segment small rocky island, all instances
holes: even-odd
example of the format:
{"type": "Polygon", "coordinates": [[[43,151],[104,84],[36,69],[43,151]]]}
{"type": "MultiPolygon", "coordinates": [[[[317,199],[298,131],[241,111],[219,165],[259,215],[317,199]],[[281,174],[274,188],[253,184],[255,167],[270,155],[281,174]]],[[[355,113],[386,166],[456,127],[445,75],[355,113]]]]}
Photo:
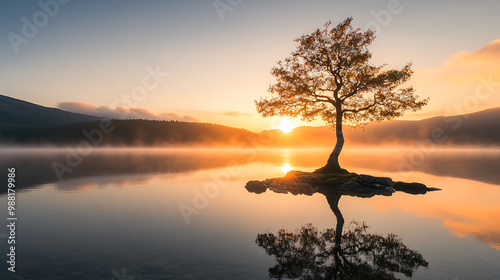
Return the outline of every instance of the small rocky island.
{"type": "Polygon", "coordinates": [[[346,172],[329,174],[313,172],[290,171],[284,177],[268,179],[261,181],[249,181],[245,187],[248,191],[259,194],[264,192],[268,189],[277,193],[290,193],[296,195],[300,194],[311,195],[317,192],[321,193],[333,191],[343,195],[362,197],[366,198],[378,195],[390,196],[397,191],[400,191],[411,194],[424,194],[430,191],[441,190],[437,188],[430,188],[423,184],[414,182],[410,183],[398,181],[394,182],[391,178],[385,177],[376,177],[368,175],[359,175],[355,173],[346,172]]]}

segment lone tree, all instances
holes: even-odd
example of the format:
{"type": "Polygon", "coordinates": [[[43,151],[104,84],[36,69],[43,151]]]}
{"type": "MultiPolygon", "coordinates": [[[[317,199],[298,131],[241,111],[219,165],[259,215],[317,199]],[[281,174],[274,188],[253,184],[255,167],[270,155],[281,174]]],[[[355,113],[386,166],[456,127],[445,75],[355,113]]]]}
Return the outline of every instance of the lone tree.
{"type": "Polygon", "coordinates": [[[287,59],[278,62],[271,72],[278,81],[267,90],[275,96],[255,102],[258,111],[263,117],[274,116],[301,117],[302,120],[311,121],[317,118],[321,118],[329,125],[336,128],[336,134],[337,142],[325,166],[315,171],[322,173],[335,173],[342,172],[339,163],[339,156],[344,144],[342,124],[353,126],[370,122],[392,119],[402,116],[405,111],[410,110],[415,111],[420,109],[428,103],[428,99],[419,100],[419,96],[415,95],[413,87],[401,88],[401,85],[410,79],[413,72],[409,63],[400,70],[390,69],[384,69],[385,65],[379,66],[372,65],[369,61],[372,55],[368,48],[375,38],[375,34],[372,30],[362,31],[358,28],[354,29],[351,25],[353,19],[349,17],[334,28],[330,21],[325,24],[323,29],[318,29],[311,34],[302,36],[294,41],[299,43],[296,50],[287,59]]]}

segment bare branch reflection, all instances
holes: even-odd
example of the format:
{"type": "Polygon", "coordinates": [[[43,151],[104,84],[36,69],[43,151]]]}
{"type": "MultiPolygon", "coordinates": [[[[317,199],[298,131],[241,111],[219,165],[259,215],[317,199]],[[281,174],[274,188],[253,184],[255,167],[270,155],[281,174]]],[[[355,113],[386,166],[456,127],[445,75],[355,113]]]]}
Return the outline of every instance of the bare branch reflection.
{"type": "Polygon", "coordinates": [[[419,267],[428,267],[429,264],[420,253],[415,250],[409,249],[397,235],[391,233],[386,236],[369,232],[369,227],[363,222],[353,221],[343,233],[344,219],[338,205],[340,199],[342,195],[336,192],[323,192],[337,220],[336,228],[320,231],[312,225],[308,224],[299,229],[292,231],[281,229],[277,234],[269,233],[257,234],[256,243],[265,250],[268,255],[274,256],[277,264],[269,269],[269,277],[277,279],[289,278],[294,279],[397,279],[397,273],[410,278],[419,267]]]}

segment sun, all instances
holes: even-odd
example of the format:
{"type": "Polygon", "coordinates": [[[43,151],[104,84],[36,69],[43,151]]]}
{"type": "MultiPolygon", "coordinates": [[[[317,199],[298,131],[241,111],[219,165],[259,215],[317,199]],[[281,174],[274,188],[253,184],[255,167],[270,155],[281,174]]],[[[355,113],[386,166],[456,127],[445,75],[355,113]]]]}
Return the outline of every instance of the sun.
{"type": "Polygon", "coordinates": [[[291,167],[289,164],[290,163],[285,163],[281,169],[285,174],[290,171],[291,171],[292,168],[291,167]]]}
{"type": "Polygon", "coordinates": [[[281,118],[280,123],[278,126],[279,129],[283,131],[283,132],[288,134],[288,133],[292,131],[296,126],[293,122],[293,121],[287,118],[281,118]]]}

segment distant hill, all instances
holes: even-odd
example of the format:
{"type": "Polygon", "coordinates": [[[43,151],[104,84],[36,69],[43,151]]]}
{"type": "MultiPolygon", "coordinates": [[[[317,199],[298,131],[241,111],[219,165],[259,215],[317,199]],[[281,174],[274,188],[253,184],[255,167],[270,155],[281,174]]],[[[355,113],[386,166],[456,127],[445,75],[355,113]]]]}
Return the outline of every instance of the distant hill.
{"type": "MultiPolygon", "coordinates": [[[[287,134],[278,129],[264,131],[257,133],[221,125],[203,123],[168,121],[132,120],[111,120],[112,124],[115,128],[112,133],[105,133],[99,145],[110,146],[245,146],[274,147],[333,147],[336,141],[334,130],[328,127],[299,127],[287,134]]],[[[413,146],[418,145],[459,145],[498,146],[500,142],[500,107],[470,114],[450,117],[437,117],[416,121],[389,121],[367,125],[365,129],[344,127],[346,146],[366,146],[373,147],[395,145],[413,146]]],[[[0,95],[0,144],[42,145],[75,145],[86,139],[84,132],[99,129],[100,117],[72,113],[57,109],[45,107],[0,95]]]]}
{"type": "MultiPolygon", "coordinates": [[[[99,129],[99,123],[103,118],[64,111],[59,109],[46,107],[6,96],[0,94],[0,143],[5,144],[38,145],[76,145],[81,141],[87,139],[83,132],[99,129]]],[[[105,133],[100,145],[109,146],[155,146],[216,145],[240,145],[254,141],[256,134],[249,131],[215,124],[169,121],[129,120],[111,120],[112,124],[115,128],[112,133],[105,133]]]]}
{"type": "MultiPolygon", "coordinates": [[[[346,145],[374,146],[385,145],[422,145],[432,143],[439,145],[467,145],[496,146],[500,145],[500,107],[469,114],[447,117],[436,117],[415,121],[405,121],[395,120],[369,124],[364,128],[343,127],[346,145]]],[[[259,134],[273,140],[267,142],[272,146],[306,146],[310,147],[317,146],[335,146],[335,131],[328,127],[312,127],[304,126],[296,128],[288,134],[276,129],[263,131],[259,134]]]]}
{"type": "Polygon", "coordinates": [[[46,107],[6,96],[0,94],[0,129],[24,127],[26,128],[41,127],[47,127],[70,124],[94,121],[102,119],[98,117],[69,112],[54,108],[46,107]]]}
{"type": "Polygon", "coordinates": [[[349,130],[346,135],[353,143],[368,144],[382,143],[393,144],[418,144],[424,142],[429,142],[437,144],[468,145],[500,145],[500,108],[495,108],[473,113],[447,117],[437,117],[416,121],[392,121],[379,123],[367,126],[364,132],[362,129],[349,130]]]}
{"type": "Polygon", "coordinates": [[[3,135],[6,139],[11,139],[15,144],[30,145],[75,145],[84,140],[90,141],[86,135],[90,134],[92,139],[96,139],[101,146],[214,146],[226,145],[224,146],[235,146],[253,142],[257,135],[247,130],[234,128],[216,124],[169,121],[135,120],[110,120],[110,124],[114,129],[110,133],[97,132],[100,128],[100,121],[59,126],[46,128],[26,129],[14,129],[3,135]]]}

